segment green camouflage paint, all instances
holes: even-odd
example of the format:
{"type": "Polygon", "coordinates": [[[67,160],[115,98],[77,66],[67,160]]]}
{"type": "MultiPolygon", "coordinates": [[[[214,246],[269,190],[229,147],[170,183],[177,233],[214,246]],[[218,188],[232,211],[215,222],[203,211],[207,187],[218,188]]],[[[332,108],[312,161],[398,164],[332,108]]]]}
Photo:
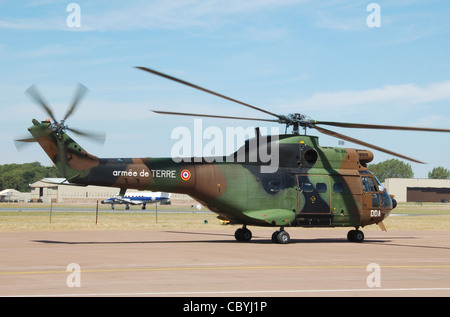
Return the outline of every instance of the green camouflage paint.
{"type": "Polygon", "coordinates": [[[358,227],[378,223],[388,216],[393,207],[391,198],[365,166],[374,157],[370,151],[319,146],[317,136],[281,135],[273,140],[269,137],[262,143],[269,150],[277,141],[279,165],[276,173],[261,173],[261,166],[268,163],[259,159],[251,160],[253,150],[248,140],[242,149],[245,153],[245,157],[238,157],[238,151],[219,160],[202,160],[186,159],[176,164],[172,158],[99,158],[88,153],[64,132],[55,132],[50,129],[50,123],[33,120],[33,126],[29,127],[30,132],[70,183],[115,187],[123,189],[149,190],[188,194],[217,214],[219,218],[238,224],[264,226],[275,226],[332,227],[341,226],[358,227]],[[372,188],[364,185],[370,180],[372,188]]]}

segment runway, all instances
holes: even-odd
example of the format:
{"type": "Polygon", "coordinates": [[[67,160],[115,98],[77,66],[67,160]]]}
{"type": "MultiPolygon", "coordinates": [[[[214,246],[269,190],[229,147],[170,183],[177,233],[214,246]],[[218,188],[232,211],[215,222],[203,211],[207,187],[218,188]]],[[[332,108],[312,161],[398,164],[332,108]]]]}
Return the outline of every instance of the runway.
{"type": "Polygon", "coordinates": [[[389,231],[365,230],[365,243],[349,243],[346,238],[347,230],[335,229],[289,229],[292,241],[289,245],[273,244],[270,239],[272,228],[252,228],[253,238],[251,242],[236,242],[233,235],[236,227],[228,227],[219,230],[177,231],[97,231],[75,232],[22,232],[0,233],[0,296],[138,296],[161,297],[239,297],[243,296],[266,297],[343,296],[450,296],[450,231],[389,231]]]}

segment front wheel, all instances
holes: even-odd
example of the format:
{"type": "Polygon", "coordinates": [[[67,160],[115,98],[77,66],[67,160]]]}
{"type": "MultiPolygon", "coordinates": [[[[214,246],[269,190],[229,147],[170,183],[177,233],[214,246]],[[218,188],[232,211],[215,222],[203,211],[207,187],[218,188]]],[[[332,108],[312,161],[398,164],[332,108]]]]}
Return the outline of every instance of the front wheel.
{"type": "Polygon", "coordinates": [[[290,236],[286,231],[282,230],[278,231],[277,231],[272,234],[272,242],[277,243],[284,244],[288,244],[290,241],[290,236]]]}
{"type": "Polygon", "coordinates": [[[364,241],[364,234],[362,231],[358,230],[352,230],[348,232],[347,237],[348,241],[352,242],[356,242],[360,243],[364,241]]]}
{"type": "Polygon", "coordinates": [[[281,231],[278,235],[277,237],[278,243],[283,244],[288,244],[290,241],[290,235],[285,231],[281,231]]]}

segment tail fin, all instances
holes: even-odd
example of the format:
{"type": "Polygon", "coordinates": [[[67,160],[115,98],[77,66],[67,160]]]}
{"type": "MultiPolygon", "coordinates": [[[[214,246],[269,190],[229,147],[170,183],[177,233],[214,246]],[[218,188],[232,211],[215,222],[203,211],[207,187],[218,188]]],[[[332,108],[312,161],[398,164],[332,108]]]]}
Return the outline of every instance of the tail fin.
{"type": "Polygon", "coordinates": [[[91,168],[98,166],[99,160],[97,157],[90,154],[86,151],[64,132],[52,130],[50,122],[46,121],[40,122],[34,119],[33,120],[33,126],[27,129],[33,136],[67,180],[70,181],[76,178],[86,176],[91,168]]]}

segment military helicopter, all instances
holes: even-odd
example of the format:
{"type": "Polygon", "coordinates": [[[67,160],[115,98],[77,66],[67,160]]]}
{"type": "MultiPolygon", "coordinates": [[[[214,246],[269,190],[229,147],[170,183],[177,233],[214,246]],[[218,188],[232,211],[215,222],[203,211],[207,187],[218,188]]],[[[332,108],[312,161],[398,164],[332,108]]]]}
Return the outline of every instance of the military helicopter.
{"type": "Polygon", "coordinates": [[[158,114],[221,118],[225,119],[276,122],[292,128],[292,133],[272,136],[263,136],[257,131],[255,138],[251,138],[235,152],[228,156],[213,160],[206,158],[186,158],[178,161],[171,157],[159,158],[99,158],[89,153],[68,135],[67,131],[101,140],[101,136],[69,128],[65,123],[86,93],[86,88],[80,85],[72,103],[62,120],[56,120],[52,111],[33,85],[26,91],[45,111],[52,120],[40,121],[32,119],[33,125],[28,130],[33,138],[17,140],[27,142],[38,142],[57,167],[71,184],[119,187],[123,196],[127,189],[159,191],[187,194],[217,214],[219,219],[242,226],[235,231],[235,240],[240,241],[250,241],[253,235],[247,226],[262,226],[277,227],[271,238],[274,243],[287,244],[291,239],[285,227],[352,227],[346,238],[351,242],[363,242],[364,235],[360,228],[377,223],[382,230],[386,230],[382,222],[396,206],[396,201],[383,187],[366,165],[375,157],[370,150],[320,146],[318,137],[306,135],[306,129],[314,129],[324,134],[344,140],[415,162],[423,162],[324,128],[323,125],[347,128],[382,129],[418,131],[450,132],[446,129],[425,128],[322,121],[313,120],[302,114],[296,113],[280,115],[226,96],[163,73],[144,67],[136,68],[258,111],[273,118],[267,119],[173,112],[153,110],[158,114]],[[269,172],[270,163],[260,153],[270,153],[277,156],[277,167],[269,172]],[[300,128],[305,129],[305,136],[299,133],[300,128]]]}

